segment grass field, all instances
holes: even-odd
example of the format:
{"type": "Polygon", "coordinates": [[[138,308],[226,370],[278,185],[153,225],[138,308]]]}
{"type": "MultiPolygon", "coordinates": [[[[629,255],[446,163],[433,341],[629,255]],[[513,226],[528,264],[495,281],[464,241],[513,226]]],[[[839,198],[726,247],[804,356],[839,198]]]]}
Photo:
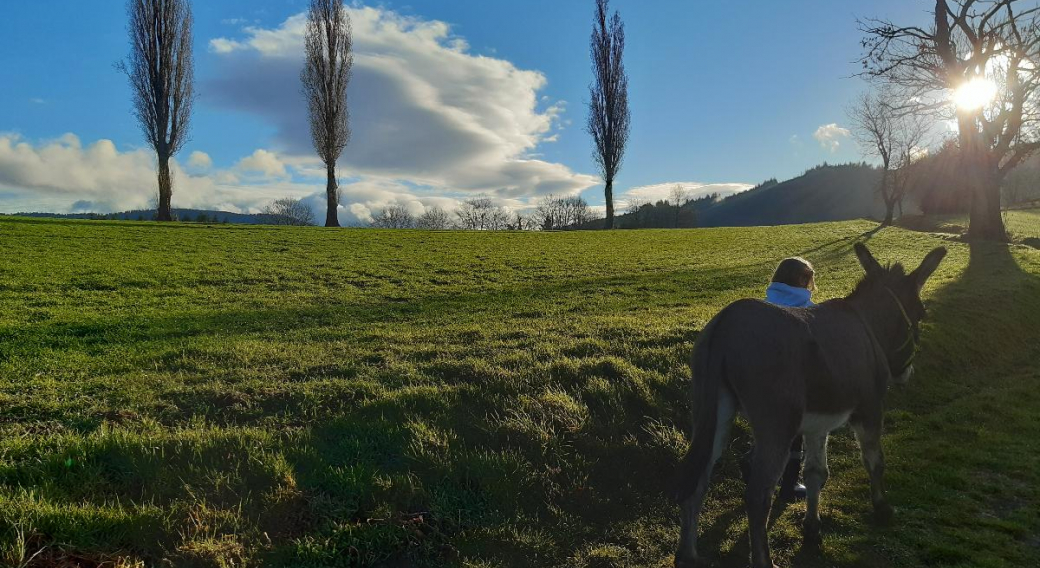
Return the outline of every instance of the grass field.
{"type": "MultiPolygon", "coordinates": [[[[824,546],[817,554],[800,547],[801,503],[780,511],[771,533],[776,560],[786,567],[1037,566],[1040,560],[1040,251],[1031,245],[967,245],[945,235],[890,228],[870,235],[871,222],[850,222],[768,228],[560,233],[470,233],[0,219],[0,564],[43,566],[553,566],[671,566],[679,510],[662,495],[689,427],[685,357],[705,322],[732,299],[760,295],[773,267],[783,256],[801,253],[817,265],[820,298],[844,295],[861,275],[850,245],[863,238],[879,258],[916,265],[928,250],[943,243],[951,253],[923,292],[930,310],[914,382],[890,393],[885,442],[890,496],[898,515],[890,527],[872,526],[867,484],[851,434],[841,430],[831,442],[831,479],[823,495],[824,546]]],[[[742,429],[716,474],[703,522],[702,550],[720,566],[746,566],[748,550],[736,455],[750,442],[742,429]]],[[[1040,213],[1012,212],[1011,228],[1025,244],[1040,238],[1040,213]]]]}

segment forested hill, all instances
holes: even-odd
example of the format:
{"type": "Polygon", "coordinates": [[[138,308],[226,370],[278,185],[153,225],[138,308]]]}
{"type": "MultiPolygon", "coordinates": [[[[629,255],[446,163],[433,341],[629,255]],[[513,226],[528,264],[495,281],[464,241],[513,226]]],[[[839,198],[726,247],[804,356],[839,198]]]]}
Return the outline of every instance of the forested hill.
{"type": "Polygon", "coordinates": [[[697,225],[703,227],[776,225],[869,218],[880,219],[884,214],[884,207],[877,193],[881,170],[863,164],[825,165],[811,169],[800,176],[780,183],[770,182],[703,207],[697,213],[697,225]]]}

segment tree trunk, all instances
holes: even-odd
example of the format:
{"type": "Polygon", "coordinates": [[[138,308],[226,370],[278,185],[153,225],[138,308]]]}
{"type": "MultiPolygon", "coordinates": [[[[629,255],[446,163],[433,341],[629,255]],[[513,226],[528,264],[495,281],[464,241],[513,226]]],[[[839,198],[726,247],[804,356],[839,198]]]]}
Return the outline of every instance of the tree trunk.
{"type": "Polygon", "coordinates": [[[964,177],[970,184],[972,195],[968,234],[969,239],[976,240],[1007,241],[1007,237],[1000,211],[1000,178],[996,171],[998,164],[990,160],[973,118],[962,114],[958,118],[959,138],[961,149],[966,155],[962,156],[962,162],[967,170],[964,177]]]}
{"type": "Polygon", "coordinates": [[[1007,241],[1007,237],[1000,208],[1000,179],[996,176],[981,171],[974,184],[972,198],[968,237],[973,240],[1007,241]]]}
{"type": "Polygon", "coordinates": [[[892,224],[893,214],[894,200],[892,199],[895,189],[890,187],[891,179],[891,173],[889,167],[889,162],[887,158],[884,161],[884,167],[880,183],[879,190],[884,204],[886,208],[886,213],[884,219],[881,224],[882,227],[890,226],[892,224]]]}
{"type": "Polygon", "coordinates": [[[338,196],[337,194],[338,188],[335,175],[335,164],[327,165],[327,214],[325,227],[341,227],[338,218],[338,196]]]}
{"type": "Polygon", "coordinates": [[[614,211],[613,200],[612,179],[607,179],[605,186],[606,216],[606,221],[605,228],[609,230],[614,228],[614,211]]]}
{"type": "Polygon", "coordinates": [[[161,151],[158,155],[158,181],[159,197],[157,207],[157,221],[173,221],[171,208],[172,194],[172,179],[169,166],[170,155],[161,151]]]}

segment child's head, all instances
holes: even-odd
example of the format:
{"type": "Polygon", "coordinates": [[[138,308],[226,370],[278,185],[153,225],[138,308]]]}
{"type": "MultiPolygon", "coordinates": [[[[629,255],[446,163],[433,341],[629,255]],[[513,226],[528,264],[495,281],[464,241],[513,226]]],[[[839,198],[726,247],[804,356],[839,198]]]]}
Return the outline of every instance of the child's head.
{"type": "Polygon", "coordinates": [[[787,258],[780,262],[775,271],[772,278],[772,282],[785,284],[790,286],[815,290],[814,276],[815,272],[811,264],[806,260],[800,257],[787,258]]]}

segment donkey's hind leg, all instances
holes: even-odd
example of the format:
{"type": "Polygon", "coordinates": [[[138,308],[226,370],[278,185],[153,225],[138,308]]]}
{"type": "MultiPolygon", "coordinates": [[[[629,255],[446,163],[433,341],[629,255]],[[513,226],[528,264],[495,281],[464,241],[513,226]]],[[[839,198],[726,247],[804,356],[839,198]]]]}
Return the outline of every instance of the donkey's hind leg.
{"type": "Polygon", "coordinates": [[[705,470],[699,473],[695,479],[690,479],[689,482],[696,484],[694,491],[681,505],[681,523],[680,542],[675,561],[676,568],[692,568],[706,564],[697,555],[698,522],[700,513],[708,488],[714,466],[729,442],[729,435],[737,410],[736,399],[728,389],[722,388],[719,394],[716,425],[711,456],[705,470]]]}
{"type": "Polygon", "coordinates": [[[745,499],[748,517],[751,552],[752,568],[774,568],[771,558],[768,542],[767,525],[775,488],[788,461],[791,444],[796,434],[795,428],[757,427],[753,424],[755,440],[751,461],[751,469],[745,499]]]}
{"type": "Polygon", "coordinates": [[[821,523],[819,513],[819,503],[821,491],[829,476],[827,460],[827,443],[829,432],[825,430],[817,432],[806,432],[804,436],[805,442],[805,455],[804,476],[807,493],[807,505],[803,528],[803,538],[807,544],[819,544],[821,540],[821,523]]]}

